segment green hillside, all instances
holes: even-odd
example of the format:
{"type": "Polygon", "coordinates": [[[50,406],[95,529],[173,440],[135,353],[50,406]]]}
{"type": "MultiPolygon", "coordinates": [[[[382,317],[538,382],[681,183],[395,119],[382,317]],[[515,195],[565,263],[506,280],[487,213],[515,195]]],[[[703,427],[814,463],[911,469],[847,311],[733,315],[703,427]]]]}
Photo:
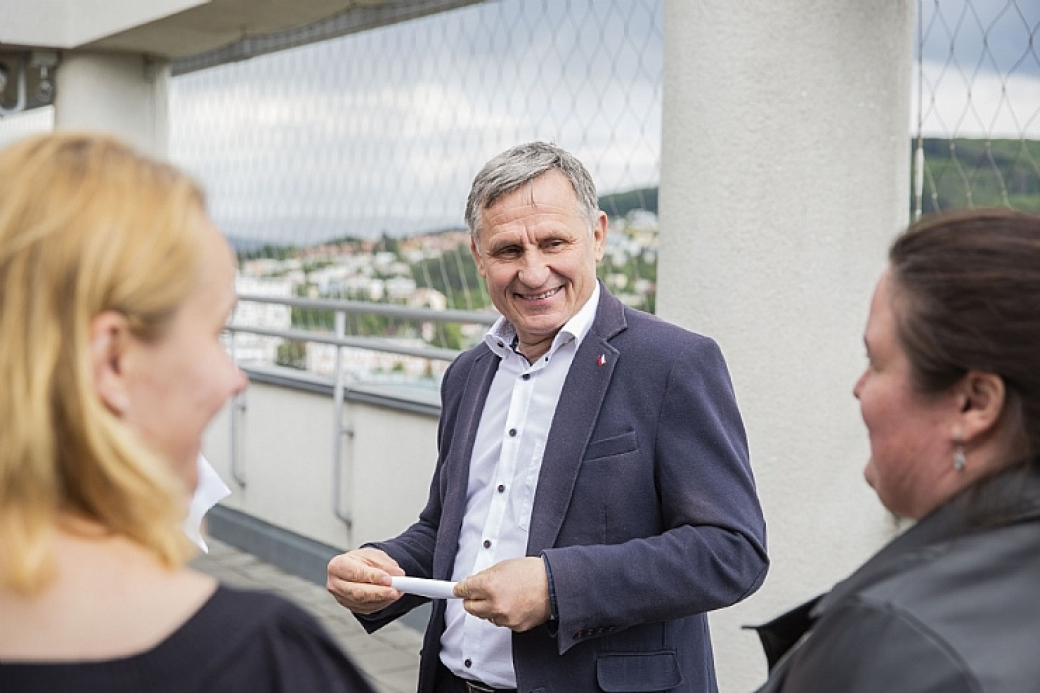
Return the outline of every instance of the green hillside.
{"type": "Polygon", "coordinates": [[[630,211],[634,209],[643,209],[648,210],[656,214],[658,209],[658,187],[633,190],[600,196],[599,201],[600,209],[606,212],[611,217],[623,217],[630,211]]]}
{"type": "Polygon", "coordinates": [[[1028,212],[1040,213],[1040,141],[1032,140],[924,139],[922,143],[924,154],[924,179],[922,209],[925,214],[941,210],[975,207],[1002,206],[1028,212]]]}
{"type": "MultiPolygon", "coordinates": [[[[1040,214],[1040,141],[1011,139],[980,140],[976,139],[945,139],[925,138],[921,144],[925,155],[924,177],[923,212],[973,207],[1002,206],[1040,214]]],[[[623,217],[630,209],[642,208],[658,213],[658,189],[653,187],[600,196],[600,208],[613,217],[623,217]]],[[[915,142],[911,141],[909,151],[912,163],[915,142]]],[[[913,171],[911,181],[915,180],[913,171]]]]}

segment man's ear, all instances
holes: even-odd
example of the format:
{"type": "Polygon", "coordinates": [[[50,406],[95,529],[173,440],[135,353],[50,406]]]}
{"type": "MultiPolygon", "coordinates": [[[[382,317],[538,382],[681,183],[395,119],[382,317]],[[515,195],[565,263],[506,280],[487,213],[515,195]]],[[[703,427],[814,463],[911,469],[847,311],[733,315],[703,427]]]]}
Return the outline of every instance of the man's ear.
{"type": "Polygon", "coordinates": [[[106,311],[94,317],[90,325],[90,353],[94,384],[100,398],[111,412],[121,417],[129,410],[130,402],[125,371],[126,350],[130,343],[130,330],[125,316],[114,311],[106,311]]]}
{"type": "Polygon", "coordinates": [[[969,371],[957,386],[957,397],[960,408],[959,419],[965,442],[969,442],[978,437],[987,435],[998,423],[1004,410],[1006,393],[1004,381],[1000,376],[990,372],[969,371]]]}
{"type": "Polygon", "coordinates": [[[596,262],[602,260],[605,250],[605,244],[609,222],[607,214],[600,210],[597,217],[596,223],[593,228],[593,235],[595,247],[595,256],[596,262]]]}
{"type": "Polygon", "coordinates": [[[479,275],[483,278],[486,278],[486,270],[484,266],[482,258],[474,240],[471,237],[470,246],[470,250],[476,264],[479,275]]]}

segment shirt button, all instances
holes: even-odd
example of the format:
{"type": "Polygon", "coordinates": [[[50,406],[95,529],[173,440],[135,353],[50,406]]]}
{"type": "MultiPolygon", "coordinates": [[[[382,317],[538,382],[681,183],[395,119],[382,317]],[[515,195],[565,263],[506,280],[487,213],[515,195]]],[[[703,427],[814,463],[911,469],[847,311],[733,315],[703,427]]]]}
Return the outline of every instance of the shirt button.
{"type": "Polygon", "coordinates": [[[499,348],[504,348],[504,343],[500,341],[497,344],[499,348]]]}
{"type": "Polygon", "coordinates": [[[517,434],[517,430],[514,428],[508,431],[509,436],[514,438],[517,434]]]}
{"type": "Polygon", "coordinates": [[[469,669],[472,665],[472,661],[471,659],[468,659],[464,660],[464,666],[469,669]]]}
{"type": "Polygon", "coordinates": [[[483,547],[486,549],[491,547],[491,541],[489,540],[485,540],[483,543],[483,547]]]}
{"type": "Polygon", "coordinates": [[[522,379],[526,381],[530,379],[531,376],[530,373],[526,373],[522,375],[522,379]]]}
{"type": "Polygon", "coordinates": [[[497,491],[500,493],[504,492],[506,487],[504,484],[501,484],[497,486],[497,491]]]}

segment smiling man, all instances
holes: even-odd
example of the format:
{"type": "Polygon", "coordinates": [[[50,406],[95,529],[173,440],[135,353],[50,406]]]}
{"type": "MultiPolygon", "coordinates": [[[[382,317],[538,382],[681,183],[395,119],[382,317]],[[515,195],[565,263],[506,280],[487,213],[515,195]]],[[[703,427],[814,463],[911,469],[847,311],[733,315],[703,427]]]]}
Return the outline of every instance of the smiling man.
{"type": "Polygon", "coordinates": [[[425,638],[418,689],[421,693],[639,691],[715,692],[716,688],[706,612],[741,601],[760,586],[766,574],[765,528],[749,462],[746,438],[723,357],[714,341],[624,306],[596,280],[596,266],[603,254],[608,225],[590,176],[578,159],[552,144],[534,142],[509,149],[488,162],[475,179],[466,206],[472,253],[500,317],[481,344],[459,356],[444,377],[437,463],[429,500],[415,524],[398,537],[337,556],[329,563],[328,590],[372,632],[427,600],[391,587],[391,575],[457,581],[453,599],[435,601],[425,638]]]}
{"type": "Polygon", "coordinates": [[[551,169],[521,187],[501,196],[478,214],[471,214],[473,230],[471,249],[480,274],[486,281],[492,300],[517,337],[516,350],[532,363],[548,351],[555,336],[588,302],[596,287],[596,265],[603,255],[608,217],[601,211],[582,209],[566,176],[558,170],[551,169]]]}

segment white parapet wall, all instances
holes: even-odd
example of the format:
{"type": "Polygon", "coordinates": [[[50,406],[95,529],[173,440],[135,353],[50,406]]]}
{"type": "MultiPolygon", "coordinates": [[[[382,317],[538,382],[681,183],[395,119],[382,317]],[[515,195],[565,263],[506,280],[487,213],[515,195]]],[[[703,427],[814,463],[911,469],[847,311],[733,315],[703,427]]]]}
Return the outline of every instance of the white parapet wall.
{"type": "Polygon", "coordinates": [[[328,394],[253,381],[237,403],[227,406],[206,431],[203,452],[233,491],[222,505],[296,534],[343,550],[398,534],[415,521],[424,506],[436,460],[437,415],[348,399],[343,409],[342,426],[347,432],[342,437],[338,511],[352,519],[350,526],[334,513],[333,398],[328,394]],[[232,416],[236,416],[236,462],[232,465],[232,416]]]}

